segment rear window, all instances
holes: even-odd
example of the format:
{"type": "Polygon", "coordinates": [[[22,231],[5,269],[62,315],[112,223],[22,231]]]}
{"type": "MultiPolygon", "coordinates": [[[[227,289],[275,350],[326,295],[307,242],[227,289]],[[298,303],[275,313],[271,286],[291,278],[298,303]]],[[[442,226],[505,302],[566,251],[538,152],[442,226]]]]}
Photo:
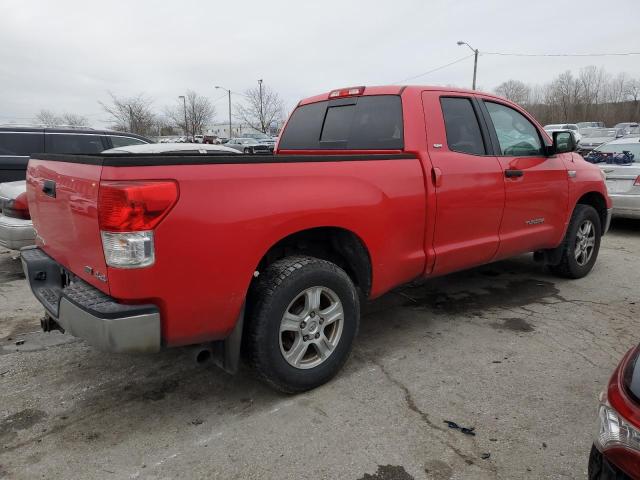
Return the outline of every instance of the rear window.
{"type": "Polygon", "coordinates": [[[325,101],[301,106],[294,111],[280,140],[280,148],[293,150],[340,149],[365,150],[399,150],[403,148],[403,124],[401,98],[396,95],[378,95],[325,101]]]}
{"type": "Polygon", "coordinates": [[[75,134],[46,134],[45,143],[46,152],[58,154],[94,154],[102,152],[105,148],[101,137],[97,135],[75,134]]]}
{"type": "Polygon", "coordinates": [[[44,152],[44,139],[42,133],[12,132],[0,132],[0,155],[15,156],[29,156],[34,153],[40,153],[44,152]]]}

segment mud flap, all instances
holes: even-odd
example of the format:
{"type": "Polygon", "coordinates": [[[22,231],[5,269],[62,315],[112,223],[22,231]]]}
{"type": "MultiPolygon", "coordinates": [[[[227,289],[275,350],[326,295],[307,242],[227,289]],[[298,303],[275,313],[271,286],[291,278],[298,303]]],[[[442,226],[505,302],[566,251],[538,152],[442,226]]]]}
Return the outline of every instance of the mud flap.
{"type": "Polygon", "coordinates": [[[226,339],[212,343],[212,349],[213,353],[212,358],[214,363],[228,373],[232,374],[236,374],[239,366],[240,352],[243,330],[245,311],[245,305],[243,304],[234,328],[230,335],[226,339]]]}

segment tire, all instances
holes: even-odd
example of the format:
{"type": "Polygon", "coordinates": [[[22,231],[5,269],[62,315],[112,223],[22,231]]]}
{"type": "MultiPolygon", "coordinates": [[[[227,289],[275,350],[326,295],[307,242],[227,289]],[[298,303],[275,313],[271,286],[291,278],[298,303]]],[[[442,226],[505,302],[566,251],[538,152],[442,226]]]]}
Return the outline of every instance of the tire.
{"type": "Polygon", "coordinates": [[[601,225],[600,218],[596,210],[588,205],[578,204],[575,208],[563,242],[559,248],[562,248],[561,260],[559,264],[550,266],[550,270],[556,275],[564,278],[577,279],[586,276],[592,269],[598,256],[601,239],[601,225]]]}
{"type": "Polygon", "coordinates": [[[359,325],[360,307],[356,288],[347,274],[333,263],[313,257],[301,256],[292,256],[274,262],[260,275],[250,294],[250,309],[245,344],[249,362],[261,379],[274,388],[286,393],[298,393],[318,387],[333,378],[348,359],[359,325]]]}

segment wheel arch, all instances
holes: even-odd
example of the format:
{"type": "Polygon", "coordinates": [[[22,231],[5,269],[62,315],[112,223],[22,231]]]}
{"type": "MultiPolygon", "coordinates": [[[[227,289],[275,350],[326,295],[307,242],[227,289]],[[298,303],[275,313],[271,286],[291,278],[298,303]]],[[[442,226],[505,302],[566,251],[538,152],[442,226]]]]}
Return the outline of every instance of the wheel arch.
{"type": "Polygon", "coordinates": [[[364,298],[368,297],[371,291],[372,281],[372,266],[370,253],[365,243],[356,233],[343,227],[323,226],[296,231],[285,236],[273,244],[266,252],[260,260],[256,268],[256,272],[261,272],[269,265],[279,259],[293,255],[308,255],[335,263],[345,271],[354,283],[364,298]]]}
{"type": "Polygon", "coordinates": [[[605,197],[600,192],[596,191],[592,191],[585,193],[580,197],[576,203],[576,205],[582,204],[583,205],[588,205],[594,208],[598,214],[600,220],[601,226],[601,235],[603,235],[606,227],[607,217],[607,205],[605,197]]]}

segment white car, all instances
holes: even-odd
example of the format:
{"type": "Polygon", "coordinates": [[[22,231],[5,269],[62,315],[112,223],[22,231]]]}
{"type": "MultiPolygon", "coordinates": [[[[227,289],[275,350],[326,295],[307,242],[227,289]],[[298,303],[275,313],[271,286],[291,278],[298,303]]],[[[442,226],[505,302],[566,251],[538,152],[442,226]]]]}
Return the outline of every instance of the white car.
{"type": "Polygon", "coordinates": [[[577,124],[550,124],[543,127],[545,131],[549,132],[560,131],[564,131],[568,130],[572,132],[577,145],[582,138],[582,134],[579,132],[579,128],[577,124]]]}
{"type": "MultiPolygon", "coordinates": [[[[26,181],[9,182],[0,184],[0,246],[14,250],[34,244],[35,234],[29,212],[26,197],[26,181]]],[[[239,155],[238,150],[219,145],[180,143],[156,143],[125,146],[102,151],[102,154],[191,154],[195,155],[210,154],[239,155]]]]}
{"type": "Polygon", "coordinates": [[[213,154],[230,154],[235,155],[240,153],[237,150],[220,145],[202,144],[176,143],[165,143],[163,144],[156,144],[134,145],[110,149],[102,152],[104,154],[116,154],[120,153],[133,154],[213,154]]]}
{"type": "Polygon", "coordinates": [[[26,181],[20,181],[8,182],[0,184],[0,246],[14,250],[18,250],[25,246],[33,244],[35,236],[31,219],[29,214],[28,205],[26,197],[26,181]]]}
{"type": "Polygon", "coordinates": [[[606,183],[609,195],[613,203],[612,216],[617,217],[622,217],[640,219],[640,137],[626,137],[613,140],[596,148],[585,156],[585,160],[598,165],[606,176],[606,183]]]}

